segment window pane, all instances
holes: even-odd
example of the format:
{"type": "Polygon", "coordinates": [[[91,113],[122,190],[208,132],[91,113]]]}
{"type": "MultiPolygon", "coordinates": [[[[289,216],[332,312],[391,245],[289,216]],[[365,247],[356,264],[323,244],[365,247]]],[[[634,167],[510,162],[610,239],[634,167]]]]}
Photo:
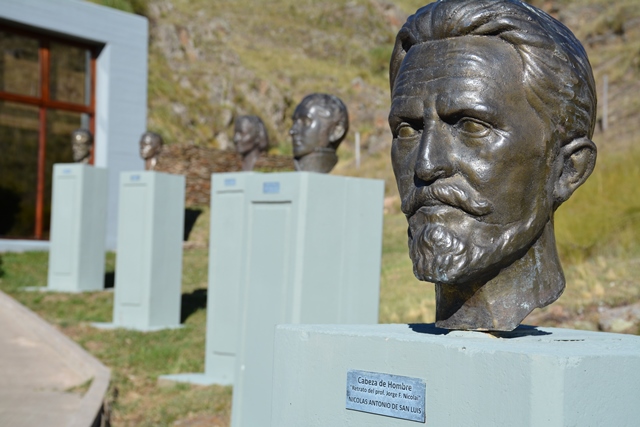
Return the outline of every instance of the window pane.
{"type": "Polygon", "coordinates": [[[13,237],[34,237],[37,182],[37,168],[39,121],[38,108],[9,102],[0,101],[0,138],[2,149],[0,160],[0,236],[13,237]]]}
{"type": "Polygon", "coordinates": [[[50,46],[51,69],[50,74],[50,96],[52,100],[61,101],[84,105],[90,105],[90,75],[89,70],[90,58],[90,54],[89,50],[52,42],[50,46]]]}
{"type": "Polygon", "coordinates": [[[43,203],[43,238],[48,239],[50,227],[52,184],[53,165],[57,163],[73,163],[73,156],[71,140],[71,133],[82,126],[81,113],[76,113],[57,110],[47,110],[46,129],[45,181],[45,185],[43,203]]]}
{"type": "Polygon", "coordinates": [[[40,72],[39,57],[39,42],[35,39],[14,34],[4,31],[0,31],[0,91],[32,96],[40,96],[40,85],[39,76],[40,72]]]}

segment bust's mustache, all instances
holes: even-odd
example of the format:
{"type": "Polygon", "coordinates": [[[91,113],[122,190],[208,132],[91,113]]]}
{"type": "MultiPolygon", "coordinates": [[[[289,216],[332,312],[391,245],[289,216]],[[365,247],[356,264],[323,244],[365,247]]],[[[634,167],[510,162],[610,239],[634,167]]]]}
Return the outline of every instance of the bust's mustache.
{"type": "Polygon", "coordinates": [[[408,193],[402,200],[401,207],[402,212],[408,217],[412,216],[421,208],[427,206],[437,206],[443,204],[460,209],[473,216],[483,216],[493,212],[493,207],[489,200],[484,198],[463,179],[460,176],[456,175],[451,177],[439,179],[431,184],[417,187],[413,186],[408,193]]]}

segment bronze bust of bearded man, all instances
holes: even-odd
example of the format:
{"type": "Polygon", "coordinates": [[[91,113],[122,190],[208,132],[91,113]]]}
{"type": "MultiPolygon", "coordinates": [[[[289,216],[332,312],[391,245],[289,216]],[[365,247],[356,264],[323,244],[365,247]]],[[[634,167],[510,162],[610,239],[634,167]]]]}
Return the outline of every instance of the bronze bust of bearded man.
{"type": "Polygon", "coordinates": [[[585,50],[568,28],[545,13],[518,0],[441,0],[423,7],[410,17],[397,36],[390,66],[391,106],[389,122],[393,135],[392,162],[404,212],[408,221],[409,250],[416,278],[436,285],[436,326],[449,329],[513,331],[532,310],[553,303],[561,294],[566,284],[555,244],[553,214],[589,176],[595,167],[596,148],[591,139],[595,125],[596,97],[594,78],[585,50]]]}

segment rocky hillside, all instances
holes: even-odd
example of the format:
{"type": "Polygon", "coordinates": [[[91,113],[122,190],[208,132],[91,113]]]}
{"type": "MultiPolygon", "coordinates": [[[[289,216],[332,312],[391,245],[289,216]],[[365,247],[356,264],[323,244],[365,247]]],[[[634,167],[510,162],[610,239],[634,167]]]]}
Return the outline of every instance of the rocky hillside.
{"type": "Polygon", "coordinates": [[[383,146],[387,130],[377,128],[386,121],[387,108],[386,69],[394,33],[407,14],[398,7],[378,1],[335,1],[322,3],[307,1],[234,1],[152,0],[147,3],[146,13],[150,22],[149,128],[162,134],[170,141],[213,146],[224,149],[229,145],[234,117],[243,114],[256,114],[262,117],[268,129],[276,151],[286,155],[289,149],[288,130],[293,109],[302,97],[312,91],[329,92],[341,97],[347,104],[351,114],[352,134],[359,130],[365,143],[383,146]]]}
{"type": "MultiPolygon", "coordinates": [[[[243,114],[256,114],[262,117],[269,130],[273,154],[290,155],[290,142],[287,134],[293,109],[303,96],[314,91],[334,93],[344,100],[350,110],[351,130],[340,152],[341,160],[337,171],[344,173],[389,178],[387,154],[390,138],[386,123],[389,101],[387,77],[388,61],[395,34],[408,15],[426,2],[418,0],[334,0],[328,1],[288,0],[92,0],[97,2],[148,16],[150,24],[149,92],[149,129],[161,133],[169,144],[189,144],[222,149],[229,148],[234,117],[243,114]],[[353,146],[356,132],[360,133],[363,150],[363,169],[353,171],[353,146]]],[[[595,136],[596,142],[607,147],[626,147],[639,140],[640,87],[640,0],[621,0],[614,3],[604,0],[532,0],[533,4],[547,11],[570,27],[583,42],[589,53],[595,73],[599,91],[603,90],[605,75],[609,83],[607,120],[599,120],[607,129],[595,136]]],[[[600,106],[605,106],[600,92],[600,106]]]]}

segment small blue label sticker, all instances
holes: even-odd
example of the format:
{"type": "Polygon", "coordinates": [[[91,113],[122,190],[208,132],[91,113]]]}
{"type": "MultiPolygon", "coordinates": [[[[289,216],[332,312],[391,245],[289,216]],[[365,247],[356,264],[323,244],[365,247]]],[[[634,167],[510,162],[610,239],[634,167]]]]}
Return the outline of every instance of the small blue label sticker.
{"type": "Polygon", "coordinates": [[[263,185],[263,193],[266,194],[278,194],[280,191],[280,183],[278,182],[264,182],[263,185]]]}
{"type": "Polygon", "coordinates": [[[236,179],[234,178],[228,178],[224,180],[224,185],[228,187],[237,185],[236,184],[236,179]]]}
{"type": "Polygon", "coordinates": [[[62,173],[65,174],[71,174],[71,169],[66,168],[68,169],[63,169],[62,173]]]}
{"type": "Polygon", "coordinates": [[[130,178],[130,180],[135,182],[140,181],[140,175],[131,175],[130,178]]]}

